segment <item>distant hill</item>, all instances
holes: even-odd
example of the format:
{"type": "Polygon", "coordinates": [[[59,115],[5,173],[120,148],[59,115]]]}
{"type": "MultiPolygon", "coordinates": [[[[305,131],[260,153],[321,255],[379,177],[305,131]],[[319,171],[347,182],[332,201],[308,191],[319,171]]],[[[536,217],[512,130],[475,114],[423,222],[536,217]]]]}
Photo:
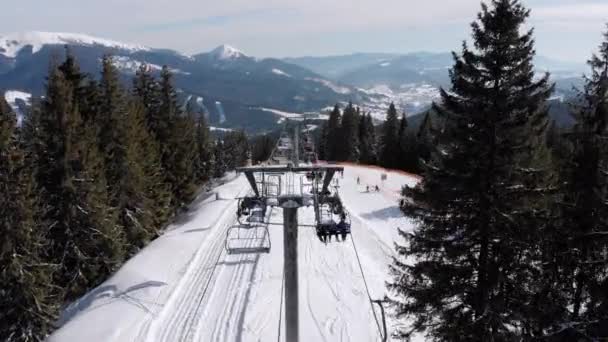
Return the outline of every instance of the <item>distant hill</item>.
{"type": "Polygon", "coordinates": [[[80,34],[39,32],[25,32],[0,37],[0,90],[17,90],[37,96],[43,93],[45,80],[51,60],[62,60],[66,47],[75,55],[83,71],[95,75],[99,74],[101,57],[105,54],[113,54],[116,64],[127,84],[142,63],[148,64],[153,71],[158,73],[163,65],[169,66],[174,72],[176,85],[181,92],[182,101],[192,100],[207,112],[212,125],[233,128],[244,128],[248,130],[266,130],[274,128],[282,117],[263,108],[299,113],[317,111],[339,102],[366,102],[371,96],[351,87],[339,84],[307,69],[278,59],[259,59],[249,56],[235,48],[224,45],[210,52],[190,56],[166,49],[156,49],[112,41],[80,34]]]}

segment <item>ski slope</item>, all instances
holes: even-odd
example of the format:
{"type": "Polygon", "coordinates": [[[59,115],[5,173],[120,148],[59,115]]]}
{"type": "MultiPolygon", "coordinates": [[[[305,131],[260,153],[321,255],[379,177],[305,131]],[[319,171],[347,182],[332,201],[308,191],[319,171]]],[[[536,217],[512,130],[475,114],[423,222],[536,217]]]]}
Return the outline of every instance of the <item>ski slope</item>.
{"type": "MultiPolygon", "coordinates": [[[[236,225],[237,198],[251,192],[244,177],[240,176],[214,189],[214,194],[202,196],[193,203],[190,212],[168,228],[167,232],[129,261],[112,277],[66,309],[59,323],[63,326],[48,339],[52,342],[75,341],[139,341],[143,342],[186,341],[283,341],[285,337],[283,303],[283,253],[282,210],[277,207],[267,212],[268,230],[272,247],[269,254],[227,254],[223,246],[228,229],[236,225]]],[[[416,185],[416,178],[389,172],[387,181],[381,182],[382,170],[347,165],[342,179],[339,175],[340,194],[352,218],[352,236],[343,242],[333,242],[326,245],[319,241],[314,230],[314,212],[312,207],[299,209],[299,228],[298,251],[299,265],[300,341],[380,341],[381,337],[361,271],[364,275],[372,299],[383,299],[385,292],[385,282],[388,278],[388,265],[394,252],[393,243],[398,237],[397,228],[412,229],[397,207],[402,185],[416,185]],[[380,192],[365,192],[366,185],[380,185],[380,192]],[[360,269],[354,246],[362,262],[360,269]]],[[[299,189],[299,177],[294,177],[295,188],[299,189]]],[[[389,318],[389,328],[395,324],[389,318]]]]}

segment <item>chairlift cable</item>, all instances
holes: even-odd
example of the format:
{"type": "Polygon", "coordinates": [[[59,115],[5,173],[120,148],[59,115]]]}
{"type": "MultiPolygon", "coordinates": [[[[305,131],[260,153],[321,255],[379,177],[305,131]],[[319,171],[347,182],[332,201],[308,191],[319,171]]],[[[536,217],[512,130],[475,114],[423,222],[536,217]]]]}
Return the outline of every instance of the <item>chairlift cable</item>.
{"type": "Polygon", "coordinates": [[[373,303],[365,275],[362,266],[357,248],[354,240],[354,235],[351,230],[351,239],[350,239],[353,246],[359,267],[363,280],[368,298],[372,311],[378,330],[379,333],[381,337],[383,336],[382,327],[381,329],[380,324],[376,313],[374,307],[373,303]]]}

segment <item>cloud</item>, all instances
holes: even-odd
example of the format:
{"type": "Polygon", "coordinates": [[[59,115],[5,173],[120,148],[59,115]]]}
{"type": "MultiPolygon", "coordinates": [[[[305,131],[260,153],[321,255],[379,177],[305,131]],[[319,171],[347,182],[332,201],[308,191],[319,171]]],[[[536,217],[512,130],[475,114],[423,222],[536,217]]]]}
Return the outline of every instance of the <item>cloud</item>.
{"type": "MultiPolygon", "coordinates": [[[[86,2],[75,0],[57,0],[41,6],[40,0],[20,0],[2,9],[3,19],[0,23],[0,32],[34,30],[81,32],[117,40],[140,43],[155,47],[165,47],[191,53],[207,50],[222,43],[234,44],[256,55],[275,55],[345,53],[355,51],[383,50],[388,51],[408,51],[426,49],[447,51],[458,47],[461,41],[470,35],[469,23],[475,19],[481,0],[224,0],[91,0],[86,2]]],[[[563,36],[572,37],[574,31],[582,39],[572,39],[568,50],[586,53],[593,47],[585,37],[593,36],[603,29],[603,22],[608,20],[608,0],[522,0],[532,10],[531,25],[536,27],[537,41],[542,41],[543,49],[552,48],[554,52],[563,47],[563,36]]]]}
{"type": "Polygon", "coordinates": [[[266,19],[275,16],[294,16],[297,12],[289,9],[281,8],[265,8],[263,9],[256,9],[245,11],[237,12],[229,14],[183,19],[139,26],[134,28],[135,31],[151,32],[162,31],[177,31],[200,27],[212,27],[225,26],[239,22],[251,22],[266,19]]]}

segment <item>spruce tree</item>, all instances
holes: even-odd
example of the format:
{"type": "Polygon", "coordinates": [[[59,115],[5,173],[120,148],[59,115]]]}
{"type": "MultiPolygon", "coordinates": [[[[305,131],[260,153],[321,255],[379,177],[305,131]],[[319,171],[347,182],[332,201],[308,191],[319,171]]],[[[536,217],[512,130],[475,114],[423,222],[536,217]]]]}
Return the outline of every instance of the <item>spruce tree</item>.
{"type": "Polygon", "coordinates": [[[212,154],[213,154],[211,141],[209,128],[206,121],[204,113],[200,113],[196,125],[196,143],[197,153],[196,160],[197,164],[196,167],[197,179],[199,183],[207,182],[212,176],[212,171],[213,167],[212,162],[212,154]]]}
{"type": "Polygon", "coordinates": [[[332,161],[336,161],[340,159],[341,145],[343,142],[340,136],[340,132],[342,119],[341,114],[340,108],[337,103],[334,108],[330,114],[329,119],[327,125],[327,142],[325,156],[326,160],[332,161]]]}
{"type": "Polygon", "coordinates": [[[382,135],[380,138],[380,149],[381,149],[379,161],[382,166],[389,168],[397,168],[399,163],[399,140],[398,136],[399,130],[399,122],[395,105],[391,103],[387,112],[387,116],[382,128],[382,135]]]}
{"type": "Polygon", "coordinates": [[[323,160],[328,160],[329,151],[328,147],[329,143],[328,138],[329,137],[328,130],[328,124],[327,122],[323,122],[320,129],[319,137],[317,145],[318,157],[318,159],[323,160]]]}
{"type": "Polygon", "coordinates": [[[51,284],[51,265],[45,261],[44,249],[48,246],[45,233],[35,221],[35,198],[33,192],[33,179],[30,168],[27,164],[25,152],[18,142],[15,128],[16,118],[3,98],[0,98],[0,194],[0,266],[0,341],[43,341],[50,329],[59,307],[57,300],[53,295],[51,284]]]}
{"type": "Polygon", "coordinates": [[[70,68],[68,72],[64,71],[70,64],[64,64],[59,68],[53,68],[49,77],[46,94],[41,104],[39,119],[39,126],[36,132],[36,185],[41,207],[40,220],[49,232],[50,247],[48,250],[50,261],[57,264],[58,268],[54,275],[53,284],[64,290],[63,297],[67,300],[74,299],[107,278],[123,260],[125,243],[124,236],[116,220],[116,216],[109,204],[106,181],[104,175],[104,159],[99,150],[97,139],[97,129],[91,125],[85,125],[80,114],[77,88],[69,76],[77,68],[70,68]]]}
{"type": "Polygon", "coordinates": [[[377,155],[376,148],[377,144],[375,134],[375,128],[370,114],[369,113],[366,115],[361,115],[360,119],[359,128],[359,138],[360,152],[359,161],[364,164],[371,165],[375,164],[377,161],[377,155]]]}
{"type": "Polygon", "coordinates": [[[389,285],[398,317],[409,317],[414,320],[409,329],[399,330],[403,337],[415,331],[425,333],[431,340],[468,341],[530,340],[542,334],[542,324],[536,320],[534,300],[542,293],[542,285],[539,281],[543,272],[538,243],[545,228],[545,213],[539,208],[529,205],[535,196],[544,192],[542,166],[534,164],[539,138],[543,137],[547,125],[546,101],[553,88],[548,85],[548,75],[537,80],[534,75],[532,61],[534,54],[532,30],[524,31],[523,26],[530,12],[517,0],[492,0],[490,8],[482,3],[482,11],[472,26],[475,49],[471,51],[464,42],[461,55],[454,54],[455,63],[450,73],[452,84],[451,92],[441,90],[442,103],[435,108],[445,124],[440,142],[428,163],[424,165],[424,179],[418,187],[406,190],[402,209],[417,223],[414,233],[401,232],[408,244],[397,246],[398,256],[391,267],[395,279],[389,285]]]}
{"type": "Polygon", "coordinates": [[[226,156],[224,148],[224,144],[223,141],[218,139],[215,143],[213,148],[214,154],[214,177],[219,178],[223,177],[228,169],[226,161],[226,156]]]}
{"type": "Polygon", "coordinates": [[[196,192],[196,167],[195,162],[197,153],[196,144],[196,122],[193,113],[184,114],[177,102],[177,92],[173,84],[173,76],[168,67],[164,66],[161,72],[158,94],[160,101],[158,105],[158,113],[154,110],[150,112],[151,129],[155,136],[160,150],[162,165],[166,175],[166,182],[170,185],[174,197],[172,201],[174,208],[182,207],[191,201],[196,192]]]}
{"type": "MultiPolygon", "coordinates": [[[[561,202],[561,228],[558,236],[560,244],[556,253],[559,257],[559,272],[564,274],[563,289],[568,295],[569,316],[562,322],[555,322],[573,326],[587,335],[595,335],[590,326],[599,322],[608,323],[608,262],[606,258],[608,251],[608,150],[606,143],[608,136],[608,30],[604,35],[605,41],[600,45],[599,54],[593,56],[588,63],[591,69],[591,75],[585,79],[585,86],[579,97],[578,106],[575,113],[576,122],[571,132],[566,135],[572,151],[566,159],[562,170],[563,198],[561,202]]],[[[604,329],[604,338],[608,336],[608,329],[604,329]]]]}
{"type": "Polygon", "coordinates": [[[102,70],[100,86],[100,112],[96,120],[100,128],[99,144],[105,158],[105,174],[108,181],[111,207],[115,208],[118,217],[118,221],[124,230],[132,254],[147,244],[152,238],[156,237],[160,221],[157,215],[161,215],[161,219],[166,219],[166,196],[159,196],[158,191],[162,191],[162,183],[159,185],[158,174],[160,170],[156,156],[145,146],[151,142],[146,126],[144,110],[137,100],[131,99],[120,83],[118,72],[111,57],[105,56],[102,61],[102,70]]]}
{"type": "Polygon", "coordinates": [[[345,108],[343,112],[341,128],[339,132],[340,139],[339,148],[339,154],[337,160],[341,160],[353,162],[358,162],[360,151],[358,133],[359,118],[358,109],[355,108],[351,102],[345,108]]]}

